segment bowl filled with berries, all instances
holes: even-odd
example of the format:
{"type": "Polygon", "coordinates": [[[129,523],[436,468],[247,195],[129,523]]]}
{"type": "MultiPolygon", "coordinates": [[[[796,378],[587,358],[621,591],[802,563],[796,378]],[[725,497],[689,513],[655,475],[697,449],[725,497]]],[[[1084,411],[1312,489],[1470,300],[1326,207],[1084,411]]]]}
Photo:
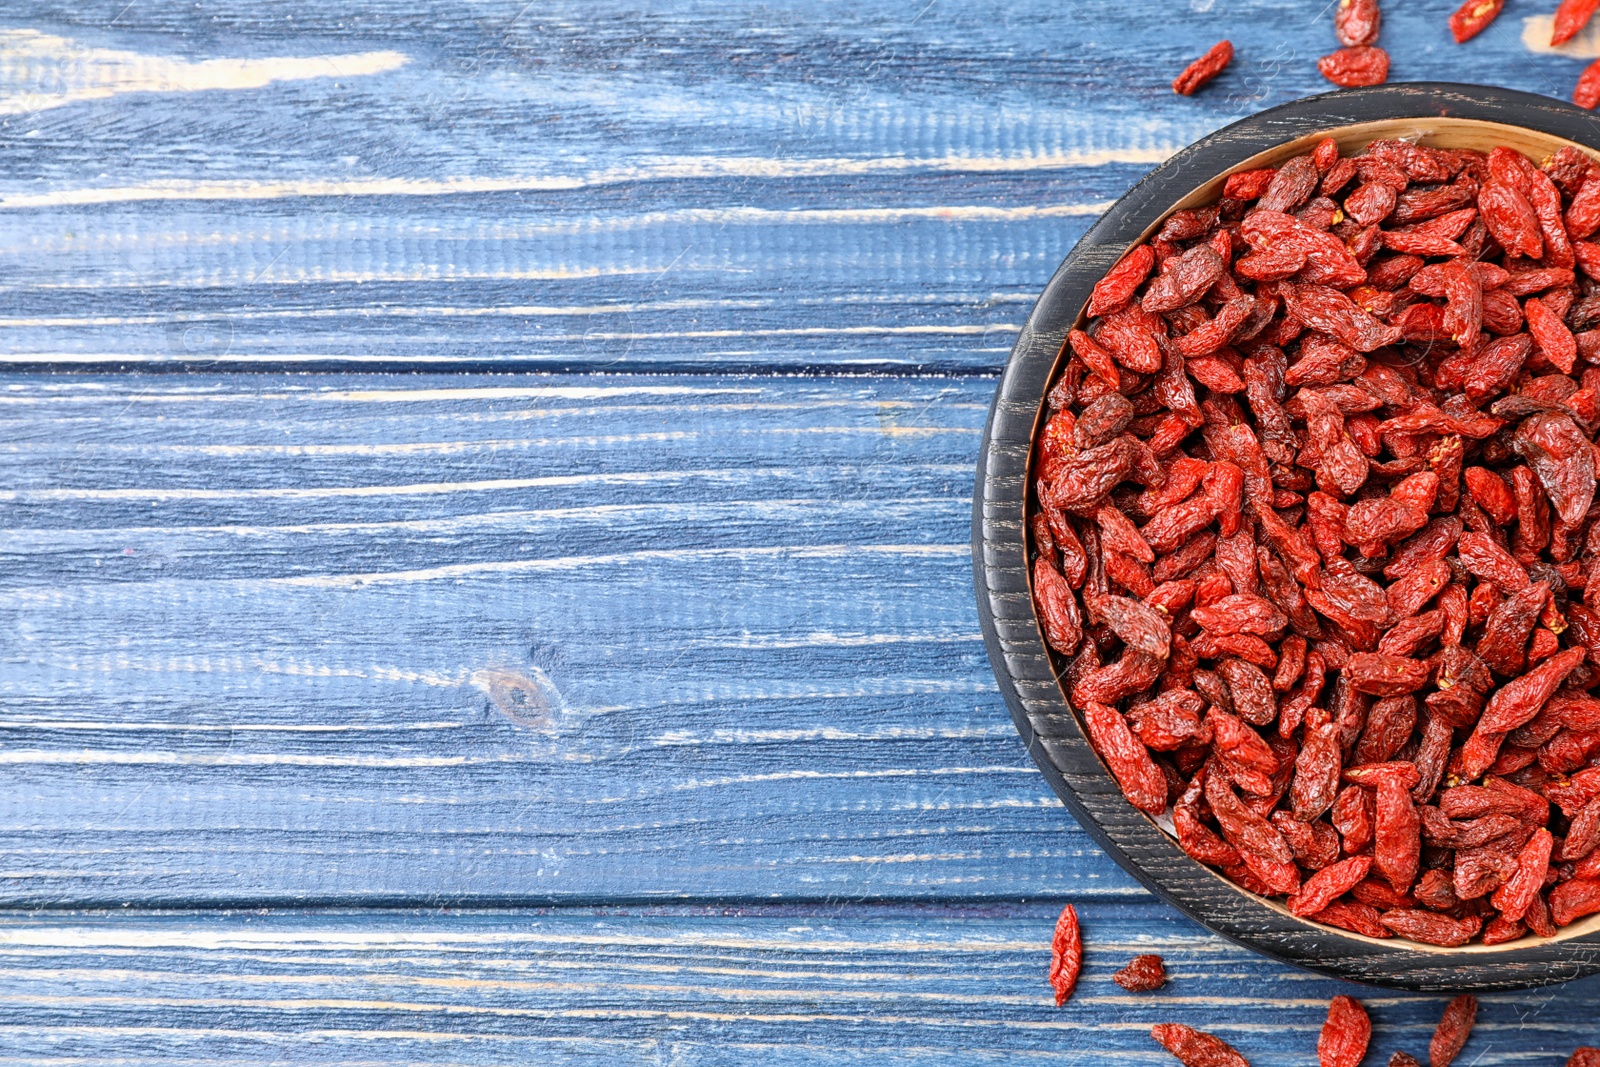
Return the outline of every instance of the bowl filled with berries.
{"type": "Polygon", "coordinates": [[[1594,507],[1600,414],[1600,138],[1589,112],[1529,94],[1458,84],[1395,84],[1297,100],[1217,131],[1156,168],[1089,229],[1045,288],[1007,362],[984,437],[974,503],[974,573],[982,625],[995,674],[1029,752],[1077,820],[1133,876],[1215,932],[1286,961],[1348,979],[1414,989],[1514,989],[1600,972],[1600,508],[1594,507]]]}

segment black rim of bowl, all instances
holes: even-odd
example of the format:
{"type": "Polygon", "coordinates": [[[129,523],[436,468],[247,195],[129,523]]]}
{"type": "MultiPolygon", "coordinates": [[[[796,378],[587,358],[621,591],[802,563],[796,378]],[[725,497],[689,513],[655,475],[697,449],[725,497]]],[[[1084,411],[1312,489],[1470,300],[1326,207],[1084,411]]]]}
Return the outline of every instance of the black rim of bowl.
{"type": "Polygon", "coordinates": [[[1456,118],[1518,126],[1600,149],[1600,116],[1547,97],[1466,84],[1410,83],[1335,92],[1283,104],[1223,128],[1183,150],[1142,179],[1086,232],[1045,287],[1012,349],[991,408],[980,451],[973,511],[973,563],[980,622],[994,674],[1030,755],[1078,823],[1120,866],[1153,892],[1210,930],[1255,951],[1333,977],[1414,990],[1512,989],[1546,985],[1600,972],[1600,929],[1540,941],[1434,950],[1408,941],[1370,939],[1308,922],[1242,890],[1186,855],[1166,833],[1128,803],[1085,739],[1056,679],[1066,663],[1044,647],[1031,602],[1023,521],[1032,438],[1066,333],[1074,325],[1096,280],[1183,196],[1251,157],[1308,135],[1365,122],[1456,118]]]}

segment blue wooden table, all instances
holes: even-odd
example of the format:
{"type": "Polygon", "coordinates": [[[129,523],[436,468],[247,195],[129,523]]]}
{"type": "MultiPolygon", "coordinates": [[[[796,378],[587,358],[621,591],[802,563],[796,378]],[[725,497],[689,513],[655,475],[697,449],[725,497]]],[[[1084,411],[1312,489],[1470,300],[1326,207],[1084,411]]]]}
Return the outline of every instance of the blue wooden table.
{"type": "MultiPolygon", "coordinates": [[[[1379,1028],[1369,1064],[1402,1047],[1421,1055],[1444,999],[1359,989],[1284,968],[1220,941],[1145,894],[1073,825],[1025,757],[991,681],[970,592],[967,524],[977,442],[997,373],[1034,296],[1087,223],[1152,165],[1229,120],[1323,88],[1313,60],[1331,48],[1330,6],[1265,0],[895,0],[659,3],[427,0],[11,0],[0,13],[0,452],[0,906],[0,1062],[68,1064],[910,1064],[1170,1062],[1145,1034],[1151,1022],[1182,1021],[1225,1035],[1260,1065],[1310,1063],[1329,996],[1362,996],[1379,1028]],[[1058,1011],[1044,983],[1049,932],[1062,901],[1077,902],[1091,948],[1078,997],[1058,1011]],[[1234,68],[1193,100],[1165,88],[1173,73],[1223,35],[1239,47],[1234,68]],[[1173,980],[1160,994],[1129,997],[1108,980],[1131,954],[1163,953],[1173,980]]],[[[1477,80],[1566,97],[1600,30],[1551,55],[1537,46],[1552,5],[1520,2],[1465,49],[1449,40],[1444,0],[1389,1],[1384,31],[1396,79],[1477,80]]],[[[1487,998],[1462,1064],[1555,1064],[1600,1033],[1593,982],[1487,998]]]]}

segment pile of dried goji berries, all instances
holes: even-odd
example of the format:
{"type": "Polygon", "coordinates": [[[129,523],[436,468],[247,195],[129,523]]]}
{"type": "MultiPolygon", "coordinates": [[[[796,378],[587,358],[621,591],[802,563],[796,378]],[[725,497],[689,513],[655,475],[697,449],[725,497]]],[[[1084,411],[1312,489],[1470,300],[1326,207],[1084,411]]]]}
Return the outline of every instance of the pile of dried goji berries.
{"type": "MultiPolygon", "coordinates": [[[[1332,22],[1341,48],[1318,59],[1318,69],[1326,79],[1340,87],[1378,86],[1387,80],[1390,62],[1388,53],[1377,44],[1382,19],[1378,0],[1339,0],[1332,22]]],[[[1172,83],[1173,91],[1188,96],[1226,69],[1235,54],[1231,42],[1224,40],[1188,66],[1172,83]]],[[[1506,0],[1466,0],[1448,21],[1455,42],[1463,44],[1486,29],[1502,11],[1506,0]]],[[[1600,0],[1562,0],[1553,18],[1551,46],[1559,46],[1578,34],[1600,6],[1600,0]]],[[[1574,103],[1591,110],[1600,102],[1600,59],[1596,59],[1580,76],[1572,94],[1574,103]]]]}
{"type": "Polygon", "coordinates": [[[1069,661],[1063,681],[1094,745],[1133,805],[1154,817],[1168,813],[1185,852],[1301,916],[1363,934],[1449,945],[1541,935],[1600,909],[1600,700],[1600,512],[1592,512],[1600,409],[1600,242],[1600,167],[1569,146],[1538,165],[1506,148],[1484,154],[1380,139],[1348,159],[1330,139],[1277,168],[1231,174],[1216,205],[1177,212],[1094,286],[1085,329],[1071,330],[1036,449],[1031,527],[1033,596],[1048,644],[1069,661]]]}

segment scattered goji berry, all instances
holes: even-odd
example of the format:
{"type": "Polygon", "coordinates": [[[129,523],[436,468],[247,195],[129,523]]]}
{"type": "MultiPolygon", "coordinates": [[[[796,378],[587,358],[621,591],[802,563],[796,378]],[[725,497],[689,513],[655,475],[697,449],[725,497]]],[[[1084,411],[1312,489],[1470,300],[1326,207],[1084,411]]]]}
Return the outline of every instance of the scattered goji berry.
{"type": "Polygon", "coordinates": [[[1125,989],[1136,992],[1150,991],[1161,988],[1166,983],[1166,974],[1162,957],[1154,954],[1138,955],[1124,967],[1113,975],[1113,981],[1125,989]]]}
{"type": "Polygon", "coordinates": [[[1378,38],[1381,20],[1381,14],[1377,0],[1340,0],[1334,16],[1335,32],[1341,44],[1352,47],[1374,44],[1378,38]]]}
{"type": "Polygon", "coordinates": [[[1048,976],[1049,983],[1055,992],[1055,1002],[1058,1007],[1062,1006],[1073,993],[1082,965],[1083,951],[1078,917],[1074,905],[1068,904],[1063,909],[1057,921],[1052,942],[1052,958],[1048,976]]]}
{"type": "Polygon", "coordinates": [[[1248,1060],[1227,1042],[1208,1033],[1196,1030],[1184,1024],[1170,1023],[1152,1025],[1151,1036],[1187,1067],[1249,1067],[1248,1060]]]}
{"type": "Polygon", "coordinates": [[[1447,1006],[1430,1041],[1429,1050],[1430,1067],[1449,1067],[1466,1043],[1475,1020],[1478,1006],[1476,998],[1469,994],[1463,994],[1453,999],[1447,1006]]]}
{"type": "Polygon", "coordinates": [[[1217,43],[1202,56],[1184,69],[1172,83],[1173,91],[1181,95],[1191,95],[1198,89],[1222,72],[1232,60],[1234,50],[1230,41],[1224,40],[1217,43]]]}
{"type": "Polygon", "coordinates": [[[1336,996],[1331,1001],[1327,1018],[1320,1032],[1318,1043],[1318,1056],[1320,1067],[1356,1067],[1365,1055],[1371,1036],[1371,1021],[1364,1007],[1356,999],[1346,996],[1336,996]]]}
{"type": "MultiPolygon", "coordinates": [[[[1592,110],[1600,103],[1600,59],[1596,59],[1585,68],[1575,85],[1572,98],[1574,103],[1579,107],[1592,110]]],[[[1572,227],[1569,221],[1569,231],[1576,229],[1581,231],[1582,227],[1572,227]]],[[[1578,236],[1588,236],[1579,232],[1578,236]]]]}
{"type": "Polygon", "coordinates": [[[1318,60],[1318,69],[1327,80],[1341,87],[1357,87],[1383,84],[1388,79],[1389,57],[1386,51],[1375,46],[1344,47],[1318,60]]]}
{"type": "Polygon", "coordinates": [[[1568,41],[1584,28],[1600,4],[1600,0],[1562,0],[1553,19],[1551,45],[1556,46],[1568,41]]]}
{"type": "Polygon", "coordinates": [[[1505,0],[1466,0],[1449,19],[1450,29],[1457,43],[1463,43],[1484,30],[1500,13],[1503,8],[1505,0]]]}

